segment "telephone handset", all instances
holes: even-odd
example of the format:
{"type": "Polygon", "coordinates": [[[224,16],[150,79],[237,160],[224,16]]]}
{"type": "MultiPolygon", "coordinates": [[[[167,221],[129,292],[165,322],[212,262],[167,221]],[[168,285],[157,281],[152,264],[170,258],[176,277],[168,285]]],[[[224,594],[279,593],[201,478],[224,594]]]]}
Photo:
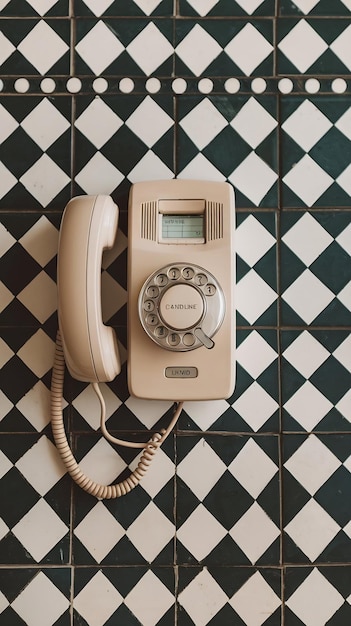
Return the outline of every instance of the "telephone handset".
{"type": "Polygon", "coordinates": [[[99,498],[117,497],[131,490],[144,474],[156,450],[173,427],[180,413],[184,400],[205,400],[229,397],[233,392],[235,380],[234,351],[235,336],[234,291],[235,276],[233,239],[234,233],[234,193],[230,184],[201,181],[173,180],[137,183],[132,186],[129,198],[128,271],[128,385],[131,395],[147,399],[180,400],[168,430],[156,435],[146,444],[119,441],[109,434],[105,428],[104,402],[97,383],[113,380],[121,369],[115,332],[103,324],[101,310],[101,262],[103,250],[113,245],[117,230],[118,208],[109,196],[90,196],[73,198],[65,209],[60,230],[58,258],[58,304],[59,327],[52,385],[52,424],[56,443],[71,475],[83,488],[99,498]],[[129,479],[117,485],[107,486],[98,485],[83,475],[69,448],[63,427],[61,402],[64,362],[74,378],[92,383],[101,405],[101,429],[106,438],[116,443],[145,448],[138,466],[129,479]]]}

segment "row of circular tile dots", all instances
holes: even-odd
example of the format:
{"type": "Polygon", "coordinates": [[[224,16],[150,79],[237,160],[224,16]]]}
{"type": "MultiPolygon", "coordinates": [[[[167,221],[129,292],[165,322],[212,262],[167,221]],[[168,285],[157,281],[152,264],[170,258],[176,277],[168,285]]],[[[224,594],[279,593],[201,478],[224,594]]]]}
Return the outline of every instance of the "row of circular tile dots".
{"type": "MultiPolygon", "coordinates": [[[[304,83],[304,88],[307,93],[314,94],[319,92],[321,88],[321,82],[316,78],[307,78],[304,83]]],[[[224,89],[229,94],[238,93],[241,88],[241,84],[238,78],[228,78],[224,83],[224,89]]],[[[68,92],[73,94],[78,93],[82,90],[82,81],[77,77],[70,77],[66,83],[66,88],[68,92]]],[[[264,78],[258,77],[251,80],[251,88],[254,93],[261,94],[265,92],[267,88],[267,83],[264,78]]],[[[340,94],[345,93],[348,87],[347,81],[342,78],[335,78],[331,83],[331,88],[332,92],[340,94]]],[[[187,81],[183,78],[176,78],[171,82],[172,89],[175,94],[182,94],[186,92],[188,87],[187,81]]],[[[288,94],[294,91],[294,83],[292,79],[288,78],[281,78],[278,82],[278,89],[283,94],[288,94]]],[[[203,78],[198,81],[197,87],[199,92],[205,94],[211,93],[214,89],[214,84],[212,80],[208,78],[203,78]]],[[[92,86],[95,93],[100,94],[106,92],[109,87],[109,83],[105,78],[99,77],[93,81],[92,86]]],[[[148,79],[144,85],[148,93],[155,94],[161,90],[161,81],[157,78],[153,77],[148,79]]],[[[50,78],[43,78],[40,84],[40,88],[43,93],[49,94],[54,92],[56,88],[56,83],[54,79],[50,78]]],[[[119,82],[119,89],[121,93],[133,93],[135,86],[134,81],[130,78],[122,78],[119,82]]],[[[28,79],[24,78],[18,78],[14,83],[14,88],[16,93],[27,93],[30,89],[30,83],[28,79]]],[[[0,93],[4,88],[4,83],[0,78],[0,93]]]]}

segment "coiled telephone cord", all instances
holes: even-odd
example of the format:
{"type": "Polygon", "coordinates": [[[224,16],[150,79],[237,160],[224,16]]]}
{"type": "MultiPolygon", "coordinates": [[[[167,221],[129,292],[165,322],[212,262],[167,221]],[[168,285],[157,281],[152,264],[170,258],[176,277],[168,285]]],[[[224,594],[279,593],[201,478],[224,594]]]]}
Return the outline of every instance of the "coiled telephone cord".
{"type": "Polygon", "coordinates": [[[136,469],[124,480],[112,485],[102,485],[94,481],[85,475],[80,468],[72,452],[67,439],[64,426],[62,404],[65,363],[60,332],[57,331],[56,344],[51,386],[51,421],[54,440],[63,462],[72,479],[85,491],[99,499],[112,499],[125,495],[137,486],[149,467],[157,450],[176,424],[183,406],[183,402],[178,402],[172,419],[167,429],[162,429],[160,433],[155,433],[147,443],[130,442],[118,439],[109,434],[105,425],[106,411],[103,397],[97,383],[92,383],[95,392],[99,399],[101,410],[101,429],[103,434],[109,441],[128,447],[144,449],[136,469]]]}

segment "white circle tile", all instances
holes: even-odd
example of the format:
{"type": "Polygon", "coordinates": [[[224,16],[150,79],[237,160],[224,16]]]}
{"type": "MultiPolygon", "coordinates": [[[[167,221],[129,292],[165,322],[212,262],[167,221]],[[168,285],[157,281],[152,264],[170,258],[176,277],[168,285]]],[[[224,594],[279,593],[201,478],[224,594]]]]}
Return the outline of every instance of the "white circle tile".
{"type": "Polygon", "coordinates": [[[240,89],[240,82],[238,79],[234,78],[230,78],[225,81],[224,87],[228,94],[229,93],[237,93],[240,89]]]}
{"type": "Polygon", "coordinates": [[[258,94],[262,93],[266,90],[267,84],[264,78],[256,78],[252,80],[251,85],[253,92],[258,94]]]}
{"type": "Polygon", "coordinates": [[[187,88],[187,82],[182,78],[176,78],[172,83],[172,88],[174,92],[175,93],[180,94],[185,92],[187,88]]]}
{"type": "Polygon", "coordinates": [[[96,78],[93,82],[93,88],[96,93],[104,93],[108,88],[108,81],[104,78],[98,77],[100,78],[96,78]]]}
{"type": "Polygon", "coordinates": [[[41,81],[40,85],[41,91],[45,93],[52,93],[55,91],[56,85],[55,81],[51,78],[45,78],[41,81]]]}
{"type": "Polygon", "coordinates": [[[280,92],[284,94],[287,94],[292,92],[293,88],[293,82],[291,79],[287,78],[282,78],[284,79],[279,80],[278,87],[280,92]]]}
{"type": "Polygon", "coordinates": [[[121,92],[124,93],[130,93],[133,91],[134,87],[134,82],[132,79],[128,78],[124,78],[120,80],[119,87],[121,92]]]}
{"type": "Polygon", "coordinates": [[[29,89],[30,85],[29,81],[25,78],[20,78],[16,80],[14,84],[15,90],[18,93],[26,93],[29,89]]]}
{"type": "Polygon", "coordinates": [[[335,93],[343,93],[346,91],[347,87],[347,83],[345,79],[341,78],[337,78],[332,81],[332,91],[335,93]]]}
{"type": "Polygon", "coordinates": [[[320,83],[318,79],[312,78],[310,78],[306,80],[305,84],[305,88],[307,92],[312,94],[317,93],[320,89],[320,83]]]}
{"type": "Polygon", "coordinates": [[[81,90],[82,86],[82,83],[80,79],[75,77],[71,77],[67,82],[66,84],[67,90],[71,93],[77,93],[81,90]]]}
{"type": "Polygon", "coordinates": [[[153,78],[149,78],[146,82],[146,88],[149,93],[156,93],[160,91],[161,87],[161,83],[159,79],[152,77],[153,78]]]}
{"type": "Polygon", "coordinates": [[[203,78],[205,79],[201,79],[198,84],[198,88],[201,93],[206,94],[211,93],[213,89],[213,81],[207,78],[203,78]]]}

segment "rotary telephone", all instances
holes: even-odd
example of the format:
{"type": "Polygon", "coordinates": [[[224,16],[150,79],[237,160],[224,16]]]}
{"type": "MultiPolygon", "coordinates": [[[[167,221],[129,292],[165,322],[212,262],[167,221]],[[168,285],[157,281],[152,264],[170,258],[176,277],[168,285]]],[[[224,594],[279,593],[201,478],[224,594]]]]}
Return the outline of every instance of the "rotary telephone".
{"type": "Polygon", "coordinates": [[[233,244],[235,209],[233,188],[227,183],[173,179],[167,181],[143,182],[132,185],[129,197],[128,273],[128,386],[130,394],[143,399],[178,400],[175,413],[167,430],[157,433],[146,443],[124,442],[110,435],[105,427],[105,405],[97,383],[113,380],[120,372],[120,362],[115,331],[103,324],[101,309],[101,262],[103,249],[113,247],[118,225],[118,208],[110,196],[82,196],[74,198],[66,206],[61,223],[58,254],[58,309],[59,327],[52,381],[52,423],[55,442],[70,474],[79,485],[98,498],[118,497],[133,488],[144,474],[158,447],[172,429],[186,400],[209,400],[227,398],[233,393],[235,381],[234,353],[235,335],[234,296],[235,273],[233,244]],[[116,485],[106,486],[98,485],[83,475],[69,448],[63,426],[62,411],[62,391],[65,362],[73,378],[91,383],[100,401],[102,433],[113,443],[144,448],[138,467],[129,478],[116,485]]]}

